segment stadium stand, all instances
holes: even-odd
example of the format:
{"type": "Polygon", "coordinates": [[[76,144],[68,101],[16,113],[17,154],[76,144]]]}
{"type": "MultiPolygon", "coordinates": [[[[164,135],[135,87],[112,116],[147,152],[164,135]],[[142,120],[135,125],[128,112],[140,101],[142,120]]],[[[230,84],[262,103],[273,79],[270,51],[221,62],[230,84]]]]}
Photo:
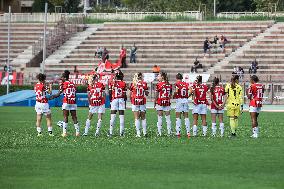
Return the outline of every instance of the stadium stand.
{"type": "Polygon", "coordinates": [[[106,47],[110,53],[110,61],[115,62],[118,58],[121,45],[127,48],[127,58],[128,68],[121,69],[125,72],[125,80],[130,81],[134,73],[138,71],[145,72],[151,72],[153,65],[159,65],[162,71],[167,71],[172,81],[174,79],[174,75],[178,72],[188,73],[196,57],[199,57],[204,67],[202,72],[205,72],[234,51],[245,44],[268,28],[272,26],[274,22],[270,21],[256,21],[252,22],[195,22],[157,23],[106,23],[84,40],[68,55],[68,54],[57,64],[46,64],[46,71],[48,75],[58,74],[66,69],[72,70],[76,64],[81,72],[89,72],[97,66],[99,59],[94,57],[95,49],[99,46],[106,47]],[[219,35],[224,34],[228,39],[230,43],[227,44],[225,53],[222,53],[220,49],[216,51],[212,50],[211,56],[203,59],[203,42],[207,36],[212,40],[215,35],[219,35]],[[138,48],[137,55],[137,64],[129,64],[129,50],[134,42],[138,48]]]}
{"type": "Polygon", "coordinates": [[[261,35],[252,43],[238,53],[228,58],[230,59],[220,66],[216,66],[214,73],[218,75],[218,74],[222,74],[225,81],[230,76],[234,67],[237,66],[243,67],[247,74],[250,66],[250,62],[256,58],[259,68],[256,73],[258,74],[262,80],[266,80],[279,81],[283,79],[282,74],[284,70],[284,38],[283,40],[284,32],[284,23],[277,23],[267,30],[261,35]],[[266,77],[271,77],[269,79],[266,77]]]}

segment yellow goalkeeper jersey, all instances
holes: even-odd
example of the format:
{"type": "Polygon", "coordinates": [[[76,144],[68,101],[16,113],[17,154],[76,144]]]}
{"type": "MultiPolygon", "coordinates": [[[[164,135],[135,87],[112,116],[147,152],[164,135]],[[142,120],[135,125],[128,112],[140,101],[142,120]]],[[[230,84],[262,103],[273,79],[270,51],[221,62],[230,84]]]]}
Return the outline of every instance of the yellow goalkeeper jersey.
{"type": "Polygon", "coordinates": [[[243,92],[242,87],[238,84],[237,83],[234,89],[231,86],[231,84],[227,84],[225,88],[225,92],[228,96],[227,101],[227,105],[242,105],[243,103],[243,92]]]}

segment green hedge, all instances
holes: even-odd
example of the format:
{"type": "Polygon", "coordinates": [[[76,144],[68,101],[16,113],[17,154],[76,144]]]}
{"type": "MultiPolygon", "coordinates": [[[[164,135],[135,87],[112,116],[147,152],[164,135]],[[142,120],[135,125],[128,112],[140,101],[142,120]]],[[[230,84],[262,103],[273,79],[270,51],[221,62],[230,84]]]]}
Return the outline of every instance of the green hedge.
{"type": "MultiPolygon", "coordinates": [[[[11,84],[9,92],[10,90],[10,92],[14,92],[24,90],[33,90],[34,88],[34,86],[30,85],[24,85],[20,86],[16,85],[12,85],[11,84]]],[[[77,86],[77,93],[86,93],[87,91],[87,86],[81,85],[79,86],[77,86]]],[[[5,95],[6,93],[6,85],[1,85],[0,88],[0,96],[5,95]]],[[[58,90],[59,86],[58,85],[54,85],[53,88],[53,90],[58,90]]]]}

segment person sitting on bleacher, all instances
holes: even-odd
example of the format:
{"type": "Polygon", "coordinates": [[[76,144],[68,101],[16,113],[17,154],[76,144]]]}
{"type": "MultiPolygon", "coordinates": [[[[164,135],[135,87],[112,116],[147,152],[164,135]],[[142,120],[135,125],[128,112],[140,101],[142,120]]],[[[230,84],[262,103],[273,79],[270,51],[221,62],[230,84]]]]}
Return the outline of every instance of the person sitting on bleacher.
{"type": "Polygon", "coordinates": [[[196,73],[197,73],[197,69],[199,68],[203,68],[203,67],[199,60],[196,58],[194,62],[194,64],[191,68],[191,72],[196,73]]]}
{"type": "Polygon", "coordinates": [[[209,50],[209,57],[210,55],[210,50],[212,47],[211,43],[210,42],[208,37],[207,36],[204,42],[203,48],[204,52],[204,59],[208,50],[209,50]]]}
{"type": "Polygon", "coordinates": [[[223,35],[221,35],[220,40],[220,47],[221,47],[224,54],[225,51],[225,46],[228,42],[227,38],[223,35]]]}
{"type": "Polygon", "coordinates": [[[249,73],[252,74],[256,74],[257,72],[258,67],[259,69],[258,64],[258,63],[255,57],[254,61],[251,62],[251,65],[249,69],[249,73]]]}

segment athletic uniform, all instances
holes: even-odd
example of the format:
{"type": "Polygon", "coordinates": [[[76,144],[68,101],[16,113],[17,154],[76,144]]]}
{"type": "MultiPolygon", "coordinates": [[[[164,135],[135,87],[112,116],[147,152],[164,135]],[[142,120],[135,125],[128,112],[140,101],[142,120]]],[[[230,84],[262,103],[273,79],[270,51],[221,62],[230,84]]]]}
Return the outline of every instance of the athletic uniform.
{"type": "Polygon", "coordinates": [[[110,88],[112,92],[111,110],[125,110],[125,100],[127,87],[125,82],[120,80],[116,80],[111,84],[110,88]]]}
{"type": "Polygon", "coordinates": [[[105,86],[100,82],[96,82],[92,85],[89,85],[87,91],[88,89],[89,103],[89,112],[93,114],[96,113],[105,113],[105,98],[103,94],[104,94],[105,86]]]}
{"type": "Polygon", "coordinates": [[[132,85],[131,83],[130,90],[132,93],[131,97],[132,111],[138,111],[145,112],[146,110],[146,96],[145,92],[148,91],[148,87],[146,82],[142,81],[138,81],[135,86],[134,86],[133,82],[132,85]]]}
{"type": "Polygon", "coordinates": [[[61,84],[60,89],[63,93],[64,97],[63,98],[62,110],[75,110],[77,109],[76,98],[76,88],[74,83],[69,81],[66,81],[61,84]]]}
{"type": "Polygon", "coordinates": [[[208,102],[206,98],[206,94],[208,91],[209,90],[207,85],[205,84],[194,84],[192,88],[193,88],[194,98],[193,100],[194,102],[192,113],[193,114],[197,114],[202,115],[207,114],[207,106],[208,102]]]}
{"type": "Polygon", "coordinates": [[[44,114],[46,115],[51,113],[49,106],[47,97],[46,96],[46,92],[47,94],[48,90],[44,84],[39,82],[34,86],[34,90],[36,95],[36,99],[35,110],[37,113],[38,114],[44,114]]]}
{"type": "Polygon", "coordinates": [[[243,103],[243,94],[242,87],[238,84],[236,84],[234,90],[231,86],[231,84],[227,84],[225,88],[225,92],[228,96],[227,101],[227,116],[232,117],[236,117],[240,116],[241,110],[240,112],[240,107],[243,103]]]}
{"type": "Polygon", "coordinates": [[[220,106],[223,105],[224,101],[225,89],[221,86],[215,86],[213,91],[212,92],[212,98],[211,109],[211,113],[216,114],[222,114],[224,113],[224,109],[218,109],[213,102],[213,101],[218,105],[220,106]]]}
{"type": "Polygon", "coordinates": [[[249,93],[251,96],[249,107],[249,112],[254,112],[259,113],[261,111],[263,96],[264,90],[264,86],[262,84],[256,83],[251,85],[248,91],[248,95],[249,93]]]}
{"type": "Polygon", "coordinates": [[[176,100],[176,112],[189,112],[189,104],[188,106],[189,100],[188,101],[189,95],[189,84],[185,82],[179,81],[177,81],[175,85],[176,87],[176,95],[174,97],[176,100]]]}
{"type": "Polygon", "coordinates": [[[172,91],[172,85],[167,82],[159,82],[156,86],[156,92],[158,93],[158,97],[156,103],[157,103],[156,108],[157,111],[170,111],[171,109],[171,103],[170,98],[172,91]]]}

